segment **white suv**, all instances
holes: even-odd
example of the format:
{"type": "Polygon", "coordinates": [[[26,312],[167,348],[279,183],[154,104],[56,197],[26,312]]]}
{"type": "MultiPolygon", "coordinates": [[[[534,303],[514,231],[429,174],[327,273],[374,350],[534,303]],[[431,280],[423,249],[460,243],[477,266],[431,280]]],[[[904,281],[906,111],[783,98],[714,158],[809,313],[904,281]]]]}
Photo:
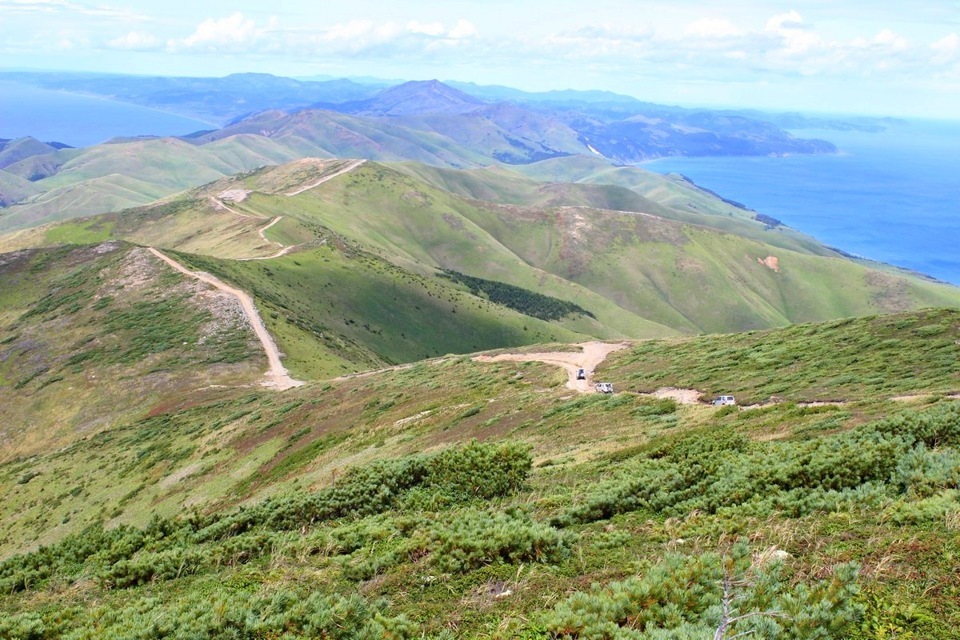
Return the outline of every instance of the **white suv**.
{"type": "Polygon", "coordinates": [[[715,398],[712,402],[713,405],[720,406],[737,405],[734,396],[730,395],[722,395],[715,398]]]}

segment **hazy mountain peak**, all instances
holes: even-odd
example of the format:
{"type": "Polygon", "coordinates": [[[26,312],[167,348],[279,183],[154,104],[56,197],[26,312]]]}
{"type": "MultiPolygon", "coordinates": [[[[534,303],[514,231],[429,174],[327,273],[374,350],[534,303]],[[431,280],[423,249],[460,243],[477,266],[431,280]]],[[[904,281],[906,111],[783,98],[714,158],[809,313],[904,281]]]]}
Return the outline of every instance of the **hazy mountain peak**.
{"type": "Polygon", "coordinates": [[[372,115],[386,115],[393,116],[416,115],[428,113],[464,113],[472,110],[485,103],[481,100],[443,83],[437,80],[412,81],[384,90],[365,103],[363,111],[372,115]]]}

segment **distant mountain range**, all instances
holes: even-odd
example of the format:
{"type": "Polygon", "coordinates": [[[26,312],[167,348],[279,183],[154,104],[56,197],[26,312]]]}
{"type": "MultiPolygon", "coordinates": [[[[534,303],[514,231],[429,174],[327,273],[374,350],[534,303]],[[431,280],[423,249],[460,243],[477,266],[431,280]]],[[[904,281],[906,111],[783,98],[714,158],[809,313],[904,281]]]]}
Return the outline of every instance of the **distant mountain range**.
{"type": "MultiPolygon", "coordinates": [[[[382,161],[415,161],[441,167],[470,168],[498,163],[520,165],[557,157],[594,156],[612,164],[632,164],[646,159],[667,156],[764,155],[835,152],[835,146],[825,141],[799,139],[762,120],[731,114],[656,106],[601,92],[563,92],[525,95],[524,101],[488,100],[437,81],[411,82],[383,89],[346,81],[304,82],[254,73],[210,79],[25,74],[0,74],[0,78],[67,90],[86,91],[161,108],[230,120],[223,128],[173,139],[129,138],[81,149],[25,138],[0,142],[0,208],[0,229],[32,224],[51,215],[59,218],[103,212],[147,203],[158,197],[229,174],[307,156],[363,158],[382,161]],[[248,115],[235,116],[243,108],[248,115]]],[[[512,92],[488,87],[487,96],[512,92]]]]}
{"type": "Polygon", "coordinates": [[[315,82],[281,78],[266,74],[237,74],[221,78],[164,78],[77,74],[3,73],[0,79],[44,88],[89,93],[222,123],[226,126],[216,137],[221,138],[263,120],[263,113],[281,112],[292,118],[305,110],[328,111],[365,118],[390,118],[392,123],[416,130],[437,133],[459,143],[476,148],[490,159],[514,164],[574,153],[593,153],[623,164],[666,156],[745,155],[776,155],[790,153],[832,153],[837,149],[827,141],[798,139],[764,120],[762,115],[685,109],[652,104],[610,92],[590,91],[562,91],[530,93],[503,87],[482,87],[464,82],[453,86],[436,81],[410,82],[384,88],[343,79],[315,82]]]}

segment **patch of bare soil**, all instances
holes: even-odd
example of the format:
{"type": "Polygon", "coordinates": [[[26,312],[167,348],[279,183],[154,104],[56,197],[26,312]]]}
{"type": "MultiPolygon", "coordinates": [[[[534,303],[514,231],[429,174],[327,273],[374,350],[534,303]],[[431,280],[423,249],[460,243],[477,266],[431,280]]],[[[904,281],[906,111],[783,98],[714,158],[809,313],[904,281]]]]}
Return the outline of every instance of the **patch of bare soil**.
{"type": "Polygon", "coordinates": [[[890,400],[894,402],[910,402],[930,399],[934,396],[931,394],[912,394],[910,395],[904,395],[891,397],[890,400]]]}
{"type": "Polygon", "coordinates": [[[660,399],[671,399],[680,404],[685,404],[690,405],[699,403],[700,399],[703,394],[699,391],[692,389],[683,389],[671,387],[657,389],[652,395],[660,399]]]}
{"type": "Polygon", "coordinates": [[[589,342],[580,344],[581,352],[512,353],[501,354],[494,356],[484,355],[476,356],[472,359],[477,362],[501,362],[505,361],[520,362],[540,362],[561,367],[567,371],[568,377],[567,388],[583,393],[594,392],[593,370],[612,352],[628,347],[628,343],[589,342]],[[578,369],[584,369],[585,379],[577,379],[578,369]]]}
{"type": "Polygon", "coordinates": [[[229,189],[218,194],[218,199],[233,202],[243,202],[249,195],[253,191],[238,188],[236,189],[229,189]]]}
{"type": "Polygon", "coordinates": [[[159,273],[159,266],[153,258],[147,249],[138,247],[128,251],[121,261],[119,267],[119,273],[117,277],[111,280],[105,286],[112,290],[136,291],[152,284],[159,273]]]}
{"type": "Polygon", "coordinates": [[[336,172],[293,190],[287,192],[285,195],[290,196],[294,196],[314,188],[332,179],[349,172],[366,162],[364,159],[358,159],[351,162],[340,170],[336,172]]]}
{"type": "Polygon", "coordinates": [[[760,264],[765,266],[775,272],[780,273],[779,261],[777,257],[772,255],[765,258],[757,258],[757,260],[760,264]]]}

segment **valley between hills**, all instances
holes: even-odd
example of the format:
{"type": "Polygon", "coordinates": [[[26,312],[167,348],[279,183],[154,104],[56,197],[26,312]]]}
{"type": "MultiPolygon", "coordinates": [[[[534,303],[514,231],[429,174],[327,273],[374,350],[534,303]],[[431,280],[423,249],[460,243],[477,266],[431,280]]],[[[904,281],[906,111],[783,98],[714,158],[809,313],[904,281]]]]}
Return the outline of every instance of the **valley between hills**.
{"type": "MultiPolygon", "coordinates": [[[[674,176],[661,176],[579,152],[497,163],[473,141],[450,147],[439,117],[419,118],[417,126],[435,130],[408,154],[345,152],[411,142],[412,114],[371,115],[373,103],[357,101],[349,114],[265,114],[191,142],[180,139],[125,140],[81,150],[32,148],[0,174],[3,193],[21,192],[0,214],[0,402],[0,638],[734,638],[955,638],[960,628],[960,365],[960,289],[882,264],[859,260],[674,176]],[[304,144],[320,117],[339,134],[337,149],[304,144]],[[345,119],[382,117],[378,134],[345,119]],[[241,129],[269,123],[284,135],[266,136],[241,129]],[[715,406],[710,398],[733,394],[736,406],[715,406]],[[594,393],[595,382],[611,382],[615,393],[594,393]]],[[[449,113],[453,94],[431,85],[449,113]]]]}

